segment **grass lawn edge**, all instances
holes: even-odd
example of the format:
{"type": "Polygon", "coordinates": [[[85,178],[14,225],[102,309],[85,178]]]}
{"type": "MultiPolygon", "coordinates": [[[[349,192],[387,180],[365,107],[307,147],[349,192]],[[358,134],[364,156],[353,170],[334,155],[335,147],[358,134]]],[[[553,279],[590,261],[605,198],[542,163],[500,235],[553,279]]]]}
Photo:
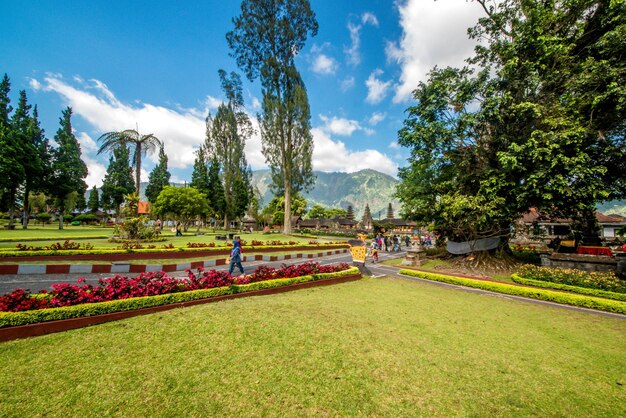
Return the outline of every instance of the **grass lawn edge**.
{"type": "Polygon", "coordinates": [[[160,311],[241,297],[271,294],[311,287],[335,284],[362,279],[361,275],[355,266],[343,271],[331,273],[323,273],[291,278],[270,280],[240,285],[176,293],[78,305],[21,312],[0,312],[0,342],[14,339],[40,335],[68,330],[160,311]]]}
{"type": "Polygon", "coordinates": [[[570,294],[549,290],[526,287],[476,279],[464,278],[413,270],[401,269],[399,273],[409,276],[451,284],[469,287],[505,294],[524,297],[562,304],[626,315],[626,302],[617,301],[576,294],[570,294]]]}

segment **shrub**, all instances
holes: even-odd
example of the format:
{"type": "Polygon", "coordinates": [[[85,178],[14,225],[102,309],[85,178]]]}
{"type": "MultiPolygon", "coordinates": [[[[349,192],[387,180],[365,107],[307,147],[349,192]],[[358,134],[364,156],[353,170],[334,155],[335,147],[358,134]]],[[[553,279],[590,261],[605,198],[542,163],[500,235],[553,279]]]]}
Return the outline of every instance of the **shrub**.
{"type": "Polygon", "coordinates": [[[186,244],[187,248],[200,248],[215,247],[215,243],[212,242],[208,243],[193,243],[189,242],[186,244]]]}
{"type": "Polygon", "coordinates": [[[513,295],[559,303],[623,314],[626,314],[626,303],[619,301],[597,298],[588,296],[571,294],[549,290],[531,288],[501,283],[470,279],[411,270],[400,270],[400,273],[410,276],[452,284],[471,287],[500,293],[513,295]]]}
{"type": "Polygon", "coordinates": [[[74,221],[89,223],[93,223],[98,221],[97,216],[94,214],[80,214],[74,218],[74,221]]]}
{"type": "Polygon", "coordinates": [[[619,279],[614,273],[592,272],[588,272],[572,269],[563,269],[524,265],[518,271],[519,276],[529,279],[562,284],[570,285],[587,288],[597,289],[620,293],[626,293],[626,281],[619,279]]]}
{"type": "Polygon", "coordinates": [[[50,223],[52,216],[51,214],[47,213],[43,212],[45,213],[40,213],[35,216],[36,220],[40,221],[42,223],[50,223]]]}
{"type": "Polygon", "coordinates": [[[581,294],[617,300],[626,301],[626,293],[619,293],[601,290],[568,285],[556,283],[542,281],[524,278],[514,273],[511,277],[514,282],[525,285],[566,291],[581,294]]]}
{"type": "Polygon", "coordinates": [[[308,262],[299,265],[289,266],[283,265],[278,269],[267,267],[260,267],[251,275],[234,279],[228,272],[224,271],[197,269],[198,275],[187,269],[188,278],[174,278],[169,276],[164,272],[153,272],[141,273],[138,277],[130,278],[119,275],[109,278],[98,280],[98,285],[83,284],[86,279],[79,279],[77,284],[60,283],[52,285],[52,290],[46,298],[33,298],[21,289],[0,297],[0,310],[16,312],[26,310],[62,307],[139,297],[159,295],[204,289],[209,289],[230,286],[234,284],[247,284],[256,282],[281,278],[290,278],[315,274],[339,272],[350,269],[350,266],[344,263],[336,265],[320,266],[319,263],[308,262]]]}

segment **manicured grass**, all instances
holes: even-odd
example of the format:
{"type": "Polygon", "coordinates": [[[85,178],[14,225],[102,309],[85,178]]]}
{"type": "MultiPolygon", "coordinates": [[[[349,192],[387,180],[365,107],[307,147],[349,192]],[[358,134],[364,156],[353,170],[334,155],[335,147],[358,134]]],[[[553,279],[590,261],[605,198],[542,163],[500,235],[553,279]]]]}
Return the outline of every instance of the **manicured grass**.
{"type": "Polygon", "coordinates": [[[356,282],[271,296],[247,298],[166,312],[53,335],[5,343],[0,345],[0,416],[260,416],[417,416],[475,415],[480,416],[623,416],[626,391],[626,321],[469,293],[401,279],[366,279],[356,282]]]}
{"type": "MultiPolygon", "coordinates": [[[[122,245],[118,243],[111,243],[105,238],[96,239],[89,236],[108,236],[113,235],[113,228],[70,227],[62,231],[51,229],[40,230],[30,229],[26,231],[25,235],[21,235],[22,230],[8,231],[0,231],[0,248],[15,248],[18,243],[31,246],[42,247],[48,246],[56,242],[63,242],[69,237],[84,237],[80,240],[72,239],[82,244],[88,243],[97,248],[114,248],[122,245]],[[29,242],[28,238],[40,238],[59,237],[49,241],[35,240],[29,242]],[[24,237],[24,239],[16,242],[2,241],[2,239],[24,237]],[[56,233],[48,233],[54,231],[56,233]],[[77,228],[76,230],[70,228],[77,228]]],[[[167,239],[161,242],[145,243],[144,246],[153,245],[158,247],[171,244],[184,247],[188,242],[199,243],[205,243],[214,242],[218,245],[225,245],[227,241],[216,240],[214,236],[225,234],[221,231],[203,230],[204,235],[196,235],[196,230],[190,230],[181,237],[177,237],[167,229],[161,235],[167,239]]],[[[249,243],[253,240],[262,241],[281,241],[285,242],[292,241],[306,244],[313,239],[294,235],[272,234],[254,233],[252,234],[241,234],[242,239],[249,243]]],[[[340,237],[330,241],[341,241],[340,237]]],[[[320,239],[319,242],[328,242],[328,240],[320,239]]],[[[232,230],[231,233],[240,234],[232,230]]]]}

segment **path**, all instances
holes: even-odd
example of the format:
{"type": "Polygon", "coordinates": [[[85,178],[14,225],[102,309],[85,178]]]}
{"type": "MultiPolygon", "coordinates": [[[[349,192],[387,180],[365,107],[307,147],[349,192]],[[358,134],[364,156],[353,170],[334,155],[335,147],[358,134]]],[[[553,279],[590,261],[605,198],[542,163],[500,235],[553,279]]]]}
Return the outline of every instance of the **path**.
{"type": "MultiPolygon", "coordinates": [[[[479,289],[444,283],[400,274],[398,266],[391,266],[379,263],[375,264],[367,262],[366,266],[372,273],[373,277],[379,277],[388,276],[406,279],[456,290],[481,294],[511,300],[570,310],[626,320],[626,315],[617,314],[613,313],[561,304],[518,296],[510,295],[479,289]]],[[[5,294],[17,288],[23,288],[37,291],[44,288],[49,288],[54,283],[75,283],[80,278],[85,278],[87,282],[96,285],[99,278],[111,277],[111,274],[93,274],[87,275],[83,274],[45,275],[4,275],[0,276],[0,294],[5,294]]],[[[352,264],[351,257],[348,253],[326,256],[313,260],[297,260],[292,264],[299,264],[309,261],[316,261],[323,265],[345,262],[352,264]]],[[[260,265],[267,265],[273,267],[279,267],[285,261],[270,262],[264,261],[244,262],[245,272],[251,272],[260,265]]],[[[404,252],[396,253],[381,252],[379,257],[381,261],[404,256],[404,252]]],[[[187,273],[183,271],[168,273],[174,277],[185,277],[187,273]]],[[[215,267],[216,270],[228,270],[228,265],[215,267]]],[[[235,273],[239,273],[236,268],[235,273]]]]}

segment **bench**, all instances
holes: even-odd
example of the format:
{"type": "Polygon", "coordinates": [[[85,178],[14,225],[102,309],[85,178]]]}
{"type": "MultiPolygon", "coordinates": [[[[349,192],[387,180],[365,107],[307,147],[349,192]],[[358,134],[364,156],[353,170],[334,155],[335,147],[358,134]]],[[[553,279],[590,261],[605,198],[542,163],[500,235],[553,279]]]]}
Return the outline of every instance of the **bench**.
{"type": "Polygon", "coordinates": [[[226,235],[216,235],[215,238],[217,240],[221,240],[226,241],[227,239],[226,235]]]}
{"type": "Polygon", "coordinates": [[[4,226],[5,229],[15,230],[16,225],[14,224],[7,224],[5,225],[4,226]]]}

